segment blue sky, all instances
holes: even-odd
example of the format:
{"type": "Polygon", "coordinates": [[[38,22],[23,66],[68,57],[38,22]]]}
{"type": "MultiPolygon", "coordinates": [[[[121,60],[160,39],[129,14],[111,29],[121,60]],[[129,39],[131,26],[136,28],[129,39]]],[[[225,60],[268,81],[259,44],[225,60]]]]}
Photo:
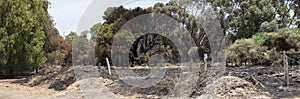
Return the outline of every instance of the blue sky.
{"type": "Polygon", "coordinates": [[[89,29],[92,25],[97,23],[102,22],[102,17],[104,12],[107,7],[114,6],[118,6],[123,5],[124,7],[131,8],[138,7],[136,6],[142,7],[146,7],[151,6],[157,2],[161,2],[165,3],[169,0],[49,0],[51,4],[50,9],[49,7],[49,12],[53,19],[56,27],[59,31],[62,36],[64,36],[73,31],[78,33],[89,29]]]}

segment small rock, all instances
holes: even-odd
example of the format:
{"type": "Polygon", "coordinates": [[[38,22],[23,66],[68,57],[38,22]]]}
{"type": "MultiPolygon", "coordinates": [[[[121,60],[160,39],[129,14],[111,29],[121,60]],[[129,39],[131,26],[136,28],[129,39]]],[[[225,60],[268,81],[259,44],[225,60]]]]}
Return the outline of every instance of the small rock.
{"type": "Polygon", "coordinates": [[[235,93],[237,91],[235,90],[230,90],[231,93],[235,93]]]}
{"type": "Polygon", "coordinates": [[[283,77],[285,75],[282,73],[278,73],[280,74],[274,74],[271,76],[276,77],[283,77]]]}
{"type": "Polygon", "coordinates": [[[250,94],[255,94],[257,92],[253,91],[249,91],[250,94]]]}
{"type": "Polygon", "coordinates": [[[236,92],[241,93],[246,91],[242,88],[236,88],[236,90],[235,88],[236,92]]]}
{"type": "Polygon", "coordinates": [[[109,79],[104,79],[103,82],[104,85],[109,85],[113,83],[113,81],[109,79]]]}

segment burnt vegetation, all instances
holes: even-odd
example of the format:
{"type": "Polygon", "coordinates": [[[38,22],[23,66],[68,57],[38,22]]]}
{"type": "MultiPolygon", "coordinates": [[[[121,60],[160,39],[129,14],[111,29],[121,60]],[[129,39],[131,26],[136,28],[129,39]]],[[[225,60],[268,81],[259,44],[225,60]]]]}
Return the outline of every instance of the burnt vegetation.
{"type": "MultiPolygon", "coordinates": [[[[186,51],[192,57],[199,56],[200,60],[194,60],[201,69],[196,90],[191,96],[202,94],[207,83],[207,75],[202,66],[204,54],[208,54],[208,63],[210,63],[212,50],[210,47],[213,41],[209,41],[207,34],[200,20],[201,14],[193,14],[201,8],[202,1],[196,0],[171,0],[167,3],[157,3],[150,7],[146,8],[136,7],[137,8],[110,7],[105,10],[103,18],[104,22],[96,24],[88,30],[78,33],[72,32],[65,36],[61,36],[55,26],[51,17],[48,13],[49,2],[42,0],[17,0],[9,1],[0,1],[0,78],[18,78],[23,75],[27,77],[24,82],[29,83],[29,86],[35,86],[43,83],[49,80],[55,80],[47,83],[52,88],[58,90],[63,90],[76,81],[72,68],[70,71],[71,65],[84,65],[99,66],[99,71],[103,78],[114,80],[117,84],[110,86],[114,92],[123,95],[131,95],[135,93],[149,95],[156,95],[161,96],[168,95],[176,83],[180,73],[180,69],[176,68],[168,68],[166,75],[157,85],[149,88],[133,88],[123,82],[113,73],[113,75],[108,75],[107,70],[102,67],[106,65],[106,57],[112,62],[112,57],[111,53],[113,46],[113,41],[115,37],[122,37],[125,43],[132,39],[130,36],[122,35],[119,30],[128,22],[132,19],[145,14],[161,14],[169,17],[175,20],[179,23],[180,28],[185,28],[194,41],[196,45],[186,51]],[[195,56],[189,53],[197,53],[195,56]],[[88,35],[93,35],[89,39],[88,35]]],[[[226,65],[228,68],[225,74],[247,79],[246,80],[252,84],[247,83],[251,88],[256,90],[253,85],[261,89],[271,92],[271,96],[284,97],[289,93],[282,93],[276,91],[282,84],[283,80],[282,70],[277,70],[283,63],[283,52],[287,52],[289,65],[293,65],[291,72],[292,80],[292,88],[299,88],[300,79],[298,66],[300,65],[300,4],[299,0],[203,0],[213,9],[212,11],[223,29],[222,34],[226,40],[226,65]],[[265,68],[277,69],[273,71],[265,70],[265,68]],[[269,85],[264,88],[260,85],[269,85]]],[[[151,57],[158,54],[162,56],[169,65],[175,67],[183,60],[185,62],[190,61],[182,58],[178,48],[171,39],[157,33],[150,33],[141,36],[134,40],[128,52],[129,64],[122,64],[128,67],[148,67],[151,57]]],[[[144,76],[149,74],[149,70],[145,69],[135,69],[135,73],[144,76]]],[[[294,92],[289,96],[296,96],[300,93],[293,89],[294,92]]],[[[242,86],[238,85],[229,87],[235,89],[242,86]]],[[[245,81],[236,78],[235,81],[245,81]]],[[[120,67],[115,66],[117,70],[120,67]]],[[[184,45],[184,41],[180,41],[184,45]]],[[[227,78],[224,78],[226,83],[227,78]]],[[[207,64],[210,66],[214,64],[207,64]]]]}

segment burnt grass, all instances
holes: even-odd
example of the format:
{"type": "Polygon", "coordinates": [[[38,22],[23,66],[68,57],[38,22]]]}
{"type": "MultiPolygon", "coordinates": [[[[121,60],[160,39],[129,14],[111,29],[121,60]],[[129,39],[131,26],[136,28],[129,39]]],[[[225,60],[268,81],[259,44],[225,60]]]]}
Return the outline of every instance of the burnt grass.
{"type": "Polygon", "coordinates": [[[225,75],[231,75],[243,78],[250,82],[251,82],[258,87],[260,91],[269,93],[269,94],[275,98],[291,98],[295,97],[300,96],[300,74],[299,69],[300,71],[300,66],[290,66],[289,69],[289,85],[287,86],[285,82],[287,82],[286,81],[283,74],[284,70],[283,66],[257,66],[253,67],[227,67],[227,74],[225,75]],[[263,86],[258,85],[250,79],[251,77],[256,79],[257,81],[263,85],[263,86]]]}
{"type": "MultiPolygon", "coordinates": [[[[104,68],[98,70],[100,70],[100,76],[101,76],[106,79],[110,79],[113,80],[114,83],[110,85],[106,85],[116,94],[118,94],[127,96],[136,95],[136,94],[140,95],[144,95],[163,96],[168,95],[170,94],[172,89],[174,88],[181,71],[182,70],[178,68],[166,69],[166,71],[165,76],[154,86],[152,86],[148,88],[140,88],[134,87],[128,84],[127,84],[121,80],[119,78],[114,71],[116,69],[112,69],[112,75],[110,75],[106,72],[108,71],[104,68]]],[[[142,76],[146,76],[151,73],[149,69],[135,69],[132,71],[138,75],[144,77],[142,76]]],[[[144,97],[139,97],[142,98],[146,98],[144,97]]],[[[150,79],[152,78],[148,78],[146,79],[150,79]]]]}
{"type": "MultiPolygon", "coordinates": [[[[259,89],[259,91],[267,93],[274,98],[292,98],[300,95],[300,66],[291,66],[289,69],[290,77],[289,81],[290,83],[288,87],[285,84],[285,80],[283,74],[284,70],[282,66],[273,66],[275,67],[267,66],[257,66],[253,67],[227,67],[225,75],[234,76],[238,77],[243,78],[253,84],[259,89]],[[258,81],[253,81],[254,78],[258,81]]],[[[170,95],[173,88],[178,81],[179,76],[181,72],[181,68],[169,68],[167,69],[164,77],[154,86],[147,88],[139,88],[131,86],[120,80],[114,71],[114,67],[112,70],[112,75],[109,75],[106,68],[99,68],[100,75],[104,78],[113,80],[113,84],[107,85],[115,94],[125,95],[123,96],[139,95],[144,96],[144,99],[147,95],[158,96],[163,96],[170,95]]],[[[150,69],[134,69],[133,71],[137,74],[141,76],[145,76],[150,73],[150,69]]],[[[190,96],[193,97],[195,96],[190,96]]]]}

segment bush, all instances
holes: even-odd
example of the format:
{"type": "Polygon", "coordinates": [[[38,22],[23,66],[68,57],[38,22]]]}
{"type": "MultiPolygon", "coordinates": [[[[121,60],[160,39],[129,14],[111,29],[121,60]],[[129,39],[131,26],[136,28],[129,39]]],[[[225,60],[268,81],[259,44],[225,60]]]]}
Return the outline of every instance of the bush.
{"type": "MultiPolygon", "coordinates": [[[[282,29],[277,32],[266,32],[258,33],[252,36],[252,37],[253,38],[236,40],[235,43],[228,47],[227,50],[226,54],[227,58],[227,62],[233,64],[241,66],[243,62],[245,66],[246,65],[281,65],[282,63],[282,51],[300,51],[300,29],[282,29]]],[[[295,64],[294,60],[291,64],[295,64]]],[[[295,60],[297,60],[296,57],[295,60]]]]}
{"type": "Polygon", "coordinates": [[[278,52],[281,51],[288,51],[292,49],[296,50],[297,51],[300,47],[300,30],[298,29],[284,29],[278,32],[270,33],[269,32],[266,36],[265,34],[265,39],[263,43],[262,44],[263,46],[267,46],[269,50],[275,48],[278,52]]]}
{"type": "Polygon", "coordinates": [[[228,46],[226,54],[227,58],[227,61],[230,63],[234,63],[236,65],[242,65],[244,62],[244,65],[251,64],[255,65],[264,62],[262,61],[265,56],[264,57],[265,48],[258,45],[253,41],[255,40],[249,39],[241,39],[239,40],[238,40],[233,44],[229,47],[228,46]]]}
{"type": "Polygon", "coordinates": [[[265,37],[266,37],[268,33],[266,32],[260,32],[262,33],[258,33],[252,36],[252,38],[255,42],[256,44],[261,45],[265,42],[265,37]]]}

